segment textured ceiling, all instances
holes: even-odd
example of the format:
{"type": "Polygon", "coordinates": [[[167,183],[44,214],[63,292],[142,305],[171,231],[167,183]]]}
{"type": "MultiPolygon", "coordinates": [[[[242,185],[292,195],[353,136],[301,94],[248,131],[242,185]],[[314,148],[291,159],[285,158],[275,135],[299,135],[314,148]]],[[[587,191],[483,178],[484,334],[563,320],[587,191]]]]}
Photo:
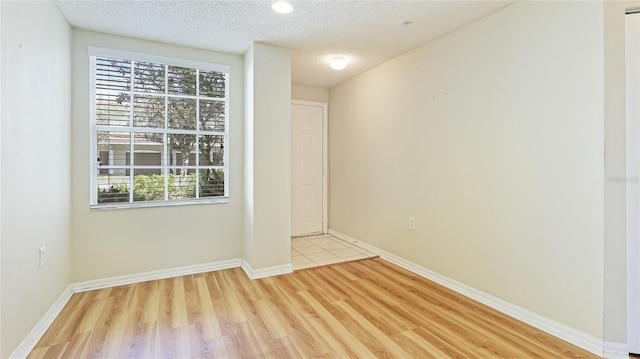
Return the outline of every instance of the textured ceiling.
{"type": "Polygon", "coordinates": [[[292,48],[292,82],[328,88],[455,29],[508,5],[514,1],[308,1],[291,1],[295,10],[289,14],[277,14],[271,8],[271,1],[169,1],[165,0],[143,1],[124,0],[110,1],[94,1],[63,0],[54,2],[72,26],[97,31],[199,48],[242,54],[256,41],[292,48]],[[337,71],[328,68],[328,57],[339,54],[346,56],[349,64],[345,70],[337,71]]]}

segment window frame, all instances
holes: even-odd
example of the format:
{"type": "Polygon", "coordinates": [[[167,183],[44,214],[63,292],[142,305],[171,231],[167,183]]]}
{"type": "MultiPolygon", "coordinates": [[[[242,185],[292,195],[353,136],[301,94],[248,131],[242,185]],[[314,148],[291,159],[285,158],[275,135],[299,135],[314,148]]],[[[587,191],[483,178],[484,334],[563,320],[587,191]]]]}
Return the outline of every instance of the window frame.
{"type": "MultiPolygon", "coordinates": [[[[230,66],[199,61],[182,59],[111,49],[96,47],[88,47],[90,87],[89,92],[90,100],[90,149],[89,153],[90,209],[95,210],[123,209],[173,206],[203,204],[224,203],[229,203],[229,154],[230,142],[229,138],[230,80],[230,66]],[[177,199],[169,199],[149,201],[102,203],[98,203],[98,176],[100,169],[98,163],[98,134],[96,96],[97,70],[96,57],[104,57],[182,67],[200,70],[220,72],[225,73],[225,96],[224,131],[211,131],[223,133],[223,141],[225,149],[223,153],[224,189],[224,196],[177,199]]],[[[136,129],[131,122],[129,127],[124,127],[121,132],[136,133],[136,129]]],[[[166,126],[160,131],[164,134],[180,133],[180,131],[172,130],[166,126]]],[[[165,163],[161,163],[162,173],[166,173],[171,166],[167,164],[165,159],[165,163]]],[[[196,161],[194,172],[198,173],[200,165],[199,161],[196,161]]],[[[195,132],[197,137],[201,130],[185,130],[185,132],[195,132]]],[[[199,115],[196,113],[196,124],[200,122],[199,115]]],[[[132,141],[131,146],[135,155],[135,149],[132,141]]],[[[129,164],[133,170],[135,162],[129,164]]]]}

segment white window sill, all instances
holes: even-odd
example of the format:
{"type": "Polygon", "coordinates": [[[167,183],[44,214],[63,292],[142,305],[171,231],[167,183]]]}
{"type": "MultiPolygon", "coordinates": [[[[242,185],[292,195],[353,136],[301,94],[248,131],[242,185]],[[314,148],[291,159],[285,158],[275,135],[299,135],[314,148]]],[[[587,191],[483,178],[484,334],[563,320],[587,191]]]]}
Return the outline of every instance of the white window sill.
{"type": "Polygon", "coordinates": [[[229,203],[229,197],[216,197],[211,199],[183,200],[161,201],[135,202],[133,203],[116,203],[110,204],[90,205],[90,211],[116,210],[121,209],[147,208],[158,207],[167,207],[191,205],[214,204],[222,204],[229,203]]]}

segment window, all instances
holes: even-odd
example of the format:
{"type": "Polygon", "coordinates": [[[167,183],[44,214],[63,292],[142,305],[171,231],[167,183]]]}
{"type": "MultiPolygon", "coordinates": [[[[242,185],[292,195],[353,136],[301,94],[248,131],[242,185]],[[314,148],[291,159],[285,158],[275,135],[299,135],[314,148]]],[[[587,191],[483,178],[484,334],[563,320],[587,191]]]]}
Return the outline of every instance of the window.
{"type": "Polygon", "coordinates": [[[228,156],[224,146],[228,143],[228,68],[224,66],[190,62],[96,49],[91,49],[91,185],[91,204],[93,208],[135,207],[206,202],[228,202],[228,156]]]}

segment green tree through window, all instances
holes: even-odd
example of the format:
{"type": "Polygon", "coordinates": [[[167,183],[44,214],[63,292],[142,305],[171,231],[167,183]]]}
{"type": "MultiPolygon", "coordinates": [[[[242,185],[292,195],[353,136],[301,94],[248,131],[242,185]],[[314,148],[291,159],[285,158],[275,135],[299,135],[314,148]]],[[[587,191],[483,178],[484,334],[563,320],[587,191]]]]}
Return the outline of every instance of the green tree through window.
{"type": "Polygon", "coordinates": [[[92,204],[99,205],[118,203],[196,200],[226,196],[225,176],[227,172],[227,164],[225,160],[225,147],[227,135],[228,72],[109,57],[95,56],[92,77],[95,94],[93,98],[95,142],[95,156],[97,163],[95,170],[95,196],[92,204]]]}

